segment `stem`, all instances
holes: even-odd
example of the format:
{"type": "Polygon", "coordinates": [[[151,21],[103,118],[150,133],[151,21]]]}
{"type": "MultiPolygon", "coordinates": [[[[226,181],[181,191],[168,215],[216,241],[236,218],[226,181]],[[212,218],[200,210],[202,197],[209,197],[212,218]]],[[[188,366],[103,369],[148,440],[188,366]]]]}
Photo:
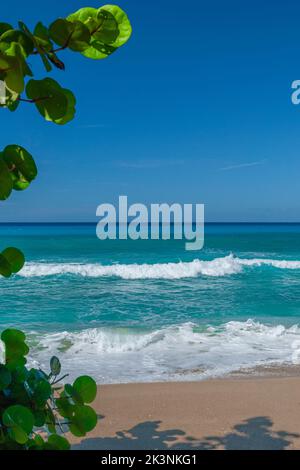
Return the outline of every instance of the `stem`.
{"type": "Polygon", "coordinates": [[[92,37],[92,35],[100,30],[105,20],[105,18],[104,18],[101,24],[94,30],[90,33],[91,35],[92,37]]]}
{"type": "MultiPolygon", "coordinates": [[[[41,47],[42,53],[55,53],[63,50],[67,48],[69,44],[74,31],[72,31],[69,35],[66,42],[63,46],[60,47],[55,49],[51,49],[50,51],[44,51],[41,47]]],[[[32,52],[32,54],[36,54],[40,53],[38,49],[32,52]]]]}
{"type": "Polygon", "coordinates": [[[68,376],[70,374],[66,374],[64,375],[51,383],[51,385],[53,385],[59,382],[68,376]]]}
{"type": "Polygon", "coordinates": [[[34,103],[45,100],[51,98],[48,96],[46,97],[41,97],[34,99],[28,99],[20,98],[19,96],[18,101],[20,101],[30,103],[34,103]]]}

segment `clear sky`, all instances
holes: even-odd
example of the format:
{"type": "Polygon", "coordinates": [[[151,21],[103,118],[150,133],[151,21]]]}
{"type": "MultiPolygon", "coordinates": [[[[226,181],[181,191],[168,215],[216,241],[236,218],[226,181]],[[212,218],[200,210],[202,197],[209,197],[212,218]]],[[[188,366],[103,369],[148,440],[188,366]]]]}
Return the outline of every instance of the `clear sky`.
{"type": "MultiPolygon", "coordinates": [[[[183,202],[205,203],[207,221],[300,221],[300,107],[291,104],[291,82],[300,78],[300,3],[295,0],[209,1],[193,0],[186,2],[175,0],[118,0],[117,4],[127,11],[133,26],[133,35],[129,43],[106,60],[93,61],[75,53],[64,51],[59,55],[66,63],[66,72],[55,72],[54,77],[77,95],[77,115],[66,127],[45,122],[32,105],[23,102],[15,114],[1,109],[0,147],[14,142],[24,146],[35,156],[40,175],[27,191],[16,193],[0,207],[0,222],[17,221],[94,221],[97,205],[106,202],[116,202],[119,194],[129,195],[129,203],[183,202]]],[[[12,1],[1,3],[1,21],[16,23],[19,18],[32,27],[39,19],[48,24],[59,16],[63,17],[83,6],[102,6],[102,2],[79,0],[12,1]]],[[[36,56],[30,62],[39,79],[47,75],[36,56]]]]}

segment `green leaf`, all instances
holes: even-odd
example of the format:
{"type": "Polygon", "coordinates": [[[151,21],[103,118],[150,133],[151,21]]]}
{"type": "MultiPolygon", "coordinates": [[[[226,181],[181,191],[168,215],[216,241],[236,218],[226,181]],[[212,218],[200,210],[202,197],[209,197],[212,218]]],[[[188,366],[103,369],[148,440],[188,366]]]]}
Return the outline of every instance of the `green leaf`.
{"type": "Polygon", "coordinates": [[[98,25],[97,16],[98,10],[95,8],[89,7],[85,7],[80,9],[74,13],[69,15],[66,19],[71,22],[79,21],[85,24],[88,28],[91,33],[98,25]]]}
{"type": "Polygon", "coordinates": [[[106,58],[114,52],[115,52],[117,48],[104,44],[103,43],[99,41],[93,40],[91,43],[89,48],[88,48],[84,51],[81,53],[86,57],[91,59],[98,60],[105,59],[106,58]]]}
{"type": "Polygon", "coordinates": [[[81,396],[73,386],[69,384],[66,384],[64,388],[64,393],[65,391],[66,396],[72,398],[73,402],[76,404],[84,405],[84,402],[81,396]]]}
{"type": "Polygon", "coordinates": [[[1,364],[0,365],[0,391],[4,390],[5,389],[10,385],[12,378],[11,372],[7,369],[5,365],[1,364]]]}
{"type": "Polygon", "coordinates": [[[74,413],[71,419],[71,423],[69,427],[72,434],[78,437],[85,436],[87,432],[89,432],[94,429],[97,423],[97,415],[93,409],[89,406],[85,405],[76,405],[74,411],[74,413]]]}
{"type": "Polygon", "coordinates": [[[71,120],[74,116],[75,110],[74,106],[75,100],[74,96],[69,90],[62,88],[55,80],[48,78],[41,80],[30,80],[26,87],[26,92],[29,99],[34,100],[37,108],[40,113],[46,120],[54,122],[58,124],[63,124],[71,120]]]}
{"type": "Polygon", "coordinates": [[[0,200],[4,200],[8,198],[12,191],[13,187],[13,181],[7,166],[2,157],[3,155],[4,154],[0,154],[0,200]]]}
{"type": "Polygon", "coordinates": [[[15,369],[18,367],[23,366],[26,362],[25,356],[29,353],[29,349],[25,342],[25,336],[23,332],[19,330],[15,329],[5,329],[1,335],[1,339],[5,345],[5,354],[6,364],[10,370],[15,369]]]}
{"type": "Polygon", "coordinates": [[[63,437],[56,434],[52,434],[48,437],[48,441],[45,444],[44,449],[47,450],[69,450],[70,448],[70,444],[67,439],[63,437]]]}
{"type": "Polygon", "coordinates": [[[24,60],[20,54],[20,50],[21,46],[16,43],[12,43],[11,47],[4,52],[0,52],[0,71],[4,73],[4,80],[7,87],[13,92],[20,94],[24,89],[24,60]]]}
{"type": "Polygon", "coordinates": [[[10,24],[2,22],[0,24],[0,36],[5,32],[9,30],[13,29],[13,28],[10,24]]]}
{"type": "Polygon", "coordinates": [[[46,402],[50,397],[52,392],[51,386],[49,382],[43,379],[42,378],[35,386],[33,390],[33,394],[32,397],[35,402],[37,406],[45,406],[46,402]]]}
{"type": "Polygon", "coordinates": [[[72,22],[79,21],[83,22],[89,29],[91,37],[90,47],[81,52],[85,57],[93,59],[103,59],[110,55],[120,46],[124,44],[130,37],[132,29],[129,21],[125,13],[118,7],[111,5],[107,5],[98,9],[92,8],[83,8],[68,16],[67,20],[72,22]]]}
{"type": "Polygon", "coordinates": [[[52,356],[50,360],[50,366],[51,374],[55,376],[59,375],[61,371],[61,364],[59,360],[56,356],[52,356]]]}
{"type": "Polygon", "coordinates": [[[40,42],[39,43],[40,47],[42,47],[46,50],[48,51],[52,50],[53,46],[52,42],[51,42],[48,28],[41,22],[38,22],[36,26],[35,27],[33,34],[35,40],[40,42]]]}
{"type": "Polygon", "coordinates": [[[46,415],[44,411],[42,410],[35,410],[33,411],[34,419],[34,426],[39,427],[41,427],[45,425],[46,419],[46,415]]]}
{"type": "Polygon", "coordinates": [[[8,247],[10,248],[7,248],[1,253],[3,257],[7,260],[10,266],[11,270],[12,273],[16,273],[20,271],[23,267],[25,262],[25,259],[23,254],[19,249],[12,247],[8,247]]]}
{"type": "Polygon", "coordinates": [[[55,401],[58,411],[61,416],[65,418],[69,418],[72,417],[74,410],[75,405],[71,403],[71,401],[68,397],[64,396],[61,394],[60,398],[57,398],[55,401]]]}
{"type": "Polygon", "coordinates": [[[12,29],[3,33],[0,38],[0,41],[5,43],[10,44],[13,42],[18,43],[22,48],[26,56],[30,55],[33,52],[34,48],[34,44],[31,38],[26,34],[23,31],[19,30],[12,29]]]}
{"type": "Polygon", "coordinates": [[[132,28],[129,20],[125,12],[119,7],[115,5],[105,5],[100,7],[98,11],[98,17],[104,12],[109,13],[113,16],[118,25],[119,34],[112,44],[115,47],[119,47],[123,45],[128,41],[131,36],[132,32],[132,28]]]}
{"type": "Polygon", "coordinates": [[[32,156],[27,150],[22,147],[18,145],[8,145],[4,150],[2,155],[4,160],[8,167],[11,171],[11,176],[13,180],[13,188],[17,190],[22,190],[27,188],[29,184],[37,175],[37,168],[34,161],[32,156]]]}
{"type": "Polygon", "coordinates": [[[71,22],[64,19],[59,19],[52,23],[49,29],[51,38],[60,46],[64,48],[67,47],[74,51],[83,51],[89,47],[90,37],[90,33],[88,28],[82,22],[78,21],[71,22]]]}
{"type": "MultiPolygon", "coordinates": [[[[10,90],[6,87],[6,97],[5,102],[4,104],[0,103],[0,107],[4,107],[9,109],[9,110],[13,112],[14,111],[17,109],[20,103],[19,98],[19,94],[14,92],[10,90]]],[[[3,76],[3,80],[5,77],[6,76],[3,76]]],[[[0,75],[1,77],[1,73],[0,75]]]]}
{"type": "Polygon", "coordinates": [[[24,444],[26,443],[33,428],[34,424],[34,417],[29,409],[21,405],[14,405],[7,408],[4,412],[2,418],[3,424],[9,428],[11,438],[15,440],[18,444],[24,444]]]}
{"type": "Polygon", "coordinates": [[[12,275],[11,267],[9,263],[6,259],[1,253],[0,255],[0,275],[1,275],[8,278],[9,277],[12,275]]]}
{"type": "Polygon", "coordinates": [[[75,105],[76,107],[76,100],[74,95],[71,91],[67,89],[63,89],[65,96],[67,99],[67,110],[65,116],[61,118],[54,121],[55,123],[59,125],[63,125],[67,123],[73,119],[76,111],[75,105]]]}
{"type": "Polygon", "coordinates": [[[97,33],[94,34],[95,39],[100,39],[105,43],[115,47],[119,47],[125,44],[129,39],[132,33],[132,28],[129,20],[125,12],[119,7],[115,5],[105,5],[100,7],[97,14],[97,19],[103,21],[103,24],[97,33]]]}
{"type": "Polygon", "coordinates": [[[19,21],[19,28],[28,35],[34,44],[38,54],[40,55],[42,61],[47,72],[50,72],[52,69],[51,65],[48,60],[47,56],[47,52],[52,49],[51,41],[47,38],[45,38],[45,30],[42,24],[38,23],[35,30],[35,34],[34,36],[24,22],[19,21]]]}
{"type": "Polygon", "coordinates": [[[84,403],[91,403],[96,398],[97,392],[97,387],[96,383],[91,377],[87,376],[80,376],[74,381],[73,386],[73,387],[80,396],[82,399],[84,403]]]}

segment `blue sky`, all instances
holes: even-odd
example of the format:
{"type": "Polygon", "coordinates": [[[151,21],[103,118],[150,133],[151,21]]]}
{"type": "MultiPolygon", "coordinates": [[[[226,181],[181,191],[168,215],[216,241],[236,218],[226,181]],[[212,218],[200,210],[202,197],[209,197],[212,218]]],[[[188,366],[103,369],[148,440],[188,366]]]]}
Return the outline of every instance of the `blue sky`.
{"type": "MultiPolygon", "coordinates": [[[[291,82],[300,78],[300,4],[296,1],[213,1],[191,0],[187,3],[171,0],[118,0],[117,4],[127,11],[133,26],[133,35],[129,43],[105,61],[91,61],[73,52],[64,51],[59,55],[66,63],[66,72],[54,72],[54,77],[77,95],[77,112],[75,120],[61,127],[44,121],[31,104],[23,103],[15,114],[1,109],[0,146],[17,143],[26,147],[35,157],[39,170],[38,178],[27,191],[14,194],[7,202],[1,203],[0,222],[17,221],[94,221],[97,206],[104,202],[116,202],[119,194],[129,195],[129,203],[183,202],[205,203],[207,221],[300,221],[300,107],[291,104],[291,82]]],[[[13,1],[1,4],[1,21],[16,23],[19,18],[32,27],[39,19],[48,24],[59,16],[63,17],[83,6],[102,6],[97,2],[45,0],[42,4],[35,0],[13,1]]],[[[30,63],[40,79],[47,74],[40,66],[38,57],[33,57],[30,63]]]]}

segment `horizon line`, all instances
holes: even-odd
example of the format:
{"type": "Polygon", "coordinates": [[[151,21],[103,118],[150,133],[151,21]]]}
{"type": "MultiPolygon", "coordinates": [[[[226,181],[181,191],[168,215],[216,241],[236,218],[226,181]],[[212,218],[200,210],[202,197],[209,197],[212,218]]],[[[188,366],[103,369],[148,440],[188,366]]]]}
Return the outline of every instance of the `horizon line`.
{"type": "MultiPolygon", "coordinates": [[[[19,222],[15,221],[13,222],[0,222],[0,226],[3,225],[97,225],[99,221],[86,221],[88,222],[74,221],[71,222],[67,221],[41,221],[19,222]]],[[[265,225],[270,224],[270,225],[274,224],[283,225],[299,225],[300,221],[241,221],[208,221],[203,223],[204,225],[211,224],[209,225],[218,224],[240,224],[257,225],[261,224],[265,225]]],[[[170,222],[170,225],[174,225],[174,222],[170,222]]],[[[116,222],[116,225],[120,225],[119,222],[116,222]]],[[[196,220],[191,223],[196,224],[196,220]]],[[[148,225],[152,224],[148,221],[148,225]]],[[[159,225],[163,224],[159,221],[159,225]]]]}

